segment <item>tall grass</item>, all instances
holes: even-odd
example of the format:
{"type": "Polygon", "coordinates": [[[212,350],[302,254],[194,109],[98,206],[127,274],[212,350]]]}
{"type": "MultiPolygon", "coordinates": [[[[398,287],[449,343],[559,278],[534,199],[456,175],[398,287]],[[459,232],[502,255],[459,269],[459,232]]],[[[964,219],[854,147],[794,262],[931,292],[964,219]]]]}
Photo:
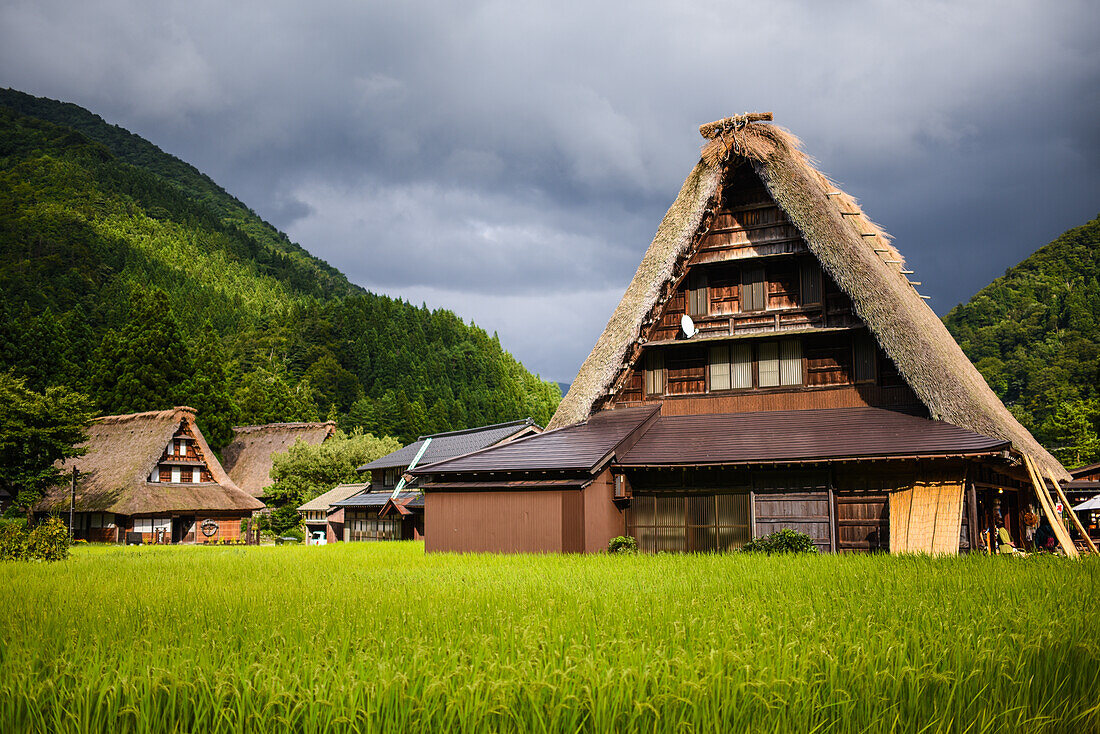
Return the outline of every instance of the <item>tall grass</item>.
{"type": "Polygon", "coordinates": [[[85,548],[61,565],[0,564],[0,731],[301,731],[519,731],[1076,732],[1100,731],[1100,646],[1096,638],[1098,562],[1045,558],[761,557],[739,556],[425,556],[419,543],[391,543],[277,548],[85,548]]]}

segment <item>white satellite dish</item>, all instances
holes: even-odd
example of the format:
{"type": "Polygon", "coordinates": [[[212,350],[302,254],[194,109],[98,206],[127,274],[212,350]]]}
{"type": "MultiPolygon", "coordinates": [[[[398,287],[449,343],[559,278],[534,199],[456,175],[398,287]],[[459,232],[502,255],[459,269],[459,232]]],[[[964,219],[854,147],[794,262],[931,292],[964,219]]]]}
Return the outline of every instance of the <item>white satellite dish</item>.
{"type": "Polygon", "coordinates": [[[681,327],[683,332],[687,338],[691,338],[700,332],[689,315],[685,314],[681,318],[681,327]]]}

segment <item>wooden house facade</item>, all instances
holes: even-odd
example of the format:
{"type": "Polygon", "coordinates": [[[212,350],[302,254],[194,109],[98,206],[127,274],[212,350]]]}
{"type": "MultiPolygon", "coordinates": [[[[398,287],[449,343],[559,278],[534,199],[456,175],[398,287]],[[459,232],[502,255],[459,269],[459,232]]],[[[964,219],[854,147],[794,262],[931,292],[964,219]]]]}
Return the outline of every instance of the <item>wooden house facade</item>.
{"type": "Polygon", "coordinates": [[[100,417],[89,426],[85,454],[61,465],[64,472],[76,468],[78,475],[75,493],[69,484],[53,488],[34,508],[37,516],[56,515],[67,522],[73,508],[73,537],[94,542],[205,543],[236,541],[242,537],[240,522],[264,505],[235,486],[198,430],[193,408],[177,407],[170,410],[100,417]]]}
{"type": "Polygon", "coordinates": [[[633,535],[644,550],[701,552],[736,549],[752,538],[787,526],[808,533],[822,551],[958,552],[979,546],[999,520],[1019,539],[1023,513],[1039,504],[1025,456],[1049,479],[1062,480],[1066,470],[1009,414],[919,294],[898,250],[850,197],[812,167],[792,135],[752,115],[704,125],[704,152],[666,216],[630,285],[544,434],[415,471],[426,494],[428,550],[599,551],[616,535],[633,535]]]}

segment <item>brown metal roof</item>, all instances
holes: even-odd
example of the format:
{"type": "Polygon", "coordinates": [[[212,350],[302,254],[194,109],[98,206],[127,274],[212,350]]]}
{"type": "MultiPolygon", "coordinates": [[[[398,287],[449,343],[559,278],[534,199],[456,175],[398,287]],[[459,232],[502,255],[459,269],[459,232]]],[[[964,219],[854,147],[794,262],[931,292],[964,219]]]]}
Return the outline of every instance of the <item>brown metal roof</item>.
{"type": "Polygon", "coordinates": [[[867,407],[729,414],[661,417],[617,463],[627,466],[658,465],[698,465],[803,461],[887,456],[900,457],[994,452],[1009,447],[1009,441],[986,437],[946,423],[876,408],[867,407]]]}
{"type": "Polygon", "coordinates": [[[410,474],[417,475],[475,472],[558,470],[591,470],[660,409],[659,405],[603,411],[584,422],[549,431],[446,461],[440,462],[414,470],[410,474]]]}
{"type": "Polygon", "coordinates": [[[593,481],[592,476],[562,479],[544,479],[465,481],[447,481],[426,483],[422,487],[427,491],[465,491],[489,489],[497,490],[528,489],[577,489],[582,488],[593,481]]]}

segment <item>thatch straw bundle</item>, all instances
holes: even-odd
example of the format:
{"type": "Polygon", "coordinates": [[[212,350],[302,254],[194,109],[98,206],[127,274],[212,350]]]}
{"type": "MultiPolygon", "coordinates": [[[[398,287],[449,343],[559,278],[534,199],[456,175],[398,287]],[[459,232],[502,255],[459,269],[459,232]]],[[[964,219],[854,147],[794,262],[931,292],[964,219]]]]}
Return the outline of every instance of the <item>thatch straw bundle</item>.
{"type": "Polygon", "coordinates": [[[234,440],[223,450],[223,465],[236,485],[253,497],[260,497],[272,481],[270,477],[274,454],[287,452],[298,440],[311,445],[318,445],[335,433],[335,422],[322,422],[279,423],[262,425],[234,427],[234,440]]]}

